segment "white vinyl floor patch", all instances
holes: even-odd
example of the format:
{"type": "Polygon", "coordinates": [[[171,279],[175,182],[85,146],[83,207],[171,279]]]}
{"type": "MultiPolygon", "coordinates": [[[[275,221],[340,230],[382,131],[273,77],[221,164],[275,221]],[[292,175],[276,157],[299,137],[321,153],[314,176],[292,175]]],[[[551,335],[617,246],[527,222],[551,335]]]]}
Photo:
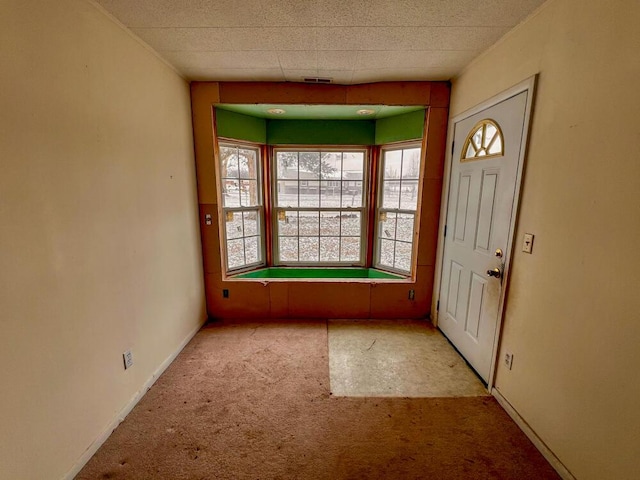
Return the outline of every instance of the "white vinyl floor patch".
{"type": "Polygon", "coordinates": [[[439,331],[424,321],[392,320],[330,320],[328,324],[329,363],[331,392],[335,396],[374,397],[451,397],[488,395],[485,386],[439,331]]]}

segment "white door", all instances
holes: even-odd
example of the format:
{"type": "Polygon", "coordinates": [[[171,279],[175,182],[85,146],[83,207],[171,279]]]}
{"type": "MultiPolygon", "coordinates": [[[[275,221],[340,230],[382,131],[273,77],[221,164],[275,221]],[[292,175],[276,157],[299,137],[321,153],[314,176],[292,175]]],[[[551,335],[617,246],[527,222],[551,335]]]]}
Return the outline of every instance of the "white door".
{"type": "Polygon", "coordinates": [[[521,152],[526,133],[526,116],[528,91],[523,91],[454,124],[454,143],[452,153],[438,312],[438,326],[483,379],[489,381],[502,295],[502,278],[504,271],[511,227],[515,211],[515,195],[522,157],[521,152]]]}

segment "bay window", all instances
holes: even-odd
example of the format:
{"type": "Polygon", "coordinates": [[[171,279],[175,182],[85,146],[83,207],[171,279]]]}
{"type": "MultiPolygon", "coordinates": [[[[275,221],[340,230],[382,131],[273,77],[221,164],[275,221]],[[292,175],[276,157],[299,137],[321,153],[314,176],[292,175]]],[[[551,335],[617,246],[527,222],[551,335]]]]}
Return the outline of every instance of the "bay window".
{"type": "Polygon", "coordinates": [[[414,269],[414,248],[417,237],[417,213],[420,189],[421,145],[416,143],[365,148],[336,146],[274,147],[269,149],[269,158],[263,163],[259,146],[224,139],[219,145],[218,171],[223,229],[221,233],[227,273],[237,273],[265,266],[313,266],[370,267],[410,276],[414,269]]]}

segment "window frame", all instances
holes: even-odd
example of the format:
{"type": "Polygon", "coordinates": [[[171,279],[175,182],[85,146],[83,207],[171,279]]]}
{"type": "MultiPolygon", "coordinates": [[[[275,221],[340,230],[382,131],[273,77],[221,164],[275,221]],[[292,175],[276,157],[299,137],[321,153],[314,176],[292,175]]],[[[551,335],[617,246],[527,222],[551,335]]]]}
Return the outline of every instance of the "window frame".
{"type": "MultiPolygon", "coordinates": [[[[417,140],[408,142],[380,145],[377,164],[378,172],[376,185],[375,214],[374,226],[371,240],[374,244],[373,255],[371,266],[376,269],[408,277],[414,278],[417,265],[417,255],[416,251],[419,238],[419,218],[421,210],[421,196],[423,188],[423,169],[425,158],[425,154],[422,141],[417,140]],[[420,151],[420,159],[417,183],[417,194],[416,210],[411,210],[399,208],[395,209],[383,207],[385,160],[385,152],[410,149],[417,147],[420,151]],[[410,214],[414,216],[411,246],[410,270],[403,270],[380,263],[381,257],[381,247],[383,238],[379,235],[381,222],[380,218],[382,212],[387,213],[391,212],[397,214],[410,214]]],[[[409,243],[394,238],[394,244],[398,242],[409,243]]],[[[394,246],[394,259],[395,257],[395,244],[394,246]]]]}
{"type": "MultiPolygon", "coordinates": [[[[369,213],[372,207],[369,203],[370,194],[371,146],[353,145],[274,145],[269,150],[270,186],[271,232],[271,264],[275,267],[366,267],[368,246],[370,241],[369,234],[369,213]],[[363,152],[363,175],[362,180],[356,180],[362,182],[361,207],[282,207],[278,206],[277,152],[291,152],[338,152],[342,153],[349,152],[363,152]],[[322,213],[323,211],[334,212],[351,211],[360,213],[360,252],[358,261],[332,261],[328,262],[318,261],[281,261],[279,253],[279,238],[278,211],[309,211],[322,213]]],[[[301,183],[308,185],[308,180],[297,180],[301,183]]],[[[320,230],[317,237],[321,239],[320,230]]],[[[318,177],[319,182],[324,181],[318,177]]],[[[343,238],[340,234],[337,238],[343,238]]]]}
{"type": "Polygon", "coordinates": [[[219,226],[222,231],[219,237],[221,244],[221,254],[223,258],[226,275],[235,275],[267,266],[266,245],[267,234],[265,220],[265,205],[263,165],[263,150],[261,145],[234,139],[219,138],[217,142],[217,156],[216,167],[218,174],[218,185],[220,201],[219,207],[220,217],[219,226]],[[251,150],[256,152],[256,172],[257,196],[258,200],[256,206],[243,206],[231,207],[225,206],[224,195],[224,179],[232,177],[222,177],[222,169],[220,151],[222,147],[251,150]],[[250,237],[258,237],[258,252],[260,257],[260,261],[236,267],[229,267],[229,261],[228,242],[237,238],[228,239],[226,224],[228,212],[244,214],[256,210],[258,220],[257,235],[245,236],[243,224],[243,236],[238,237],[243,240],[250,237]]]}

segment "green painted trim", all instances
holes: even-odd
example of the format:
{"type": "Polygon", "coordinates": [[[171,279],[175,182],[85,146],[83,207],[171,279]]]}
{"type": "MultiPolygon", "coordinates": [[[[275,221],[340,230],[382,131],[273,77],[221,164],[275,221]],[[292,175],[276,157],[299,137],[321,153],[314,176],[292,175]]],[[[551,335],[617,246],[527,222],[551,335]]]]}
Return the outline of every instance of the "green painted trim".
{"type": "Polygon", "coordinates": [[[424,109],[390,117],[373,120],[279,120],[259,118],[216,107],[216,125],[218,137],[249,141],[262,144],[275,145],[379,145],[401,141],[418,140],[422,138],[425,116],[424,109]]]}
{"type": "Polygon", "coordinates": [[[425,119],[425,109],[382,119],[376,121],[375,138],[375,144],[378,145],[402,141],[417,140],[422,138],[425,119]]]}
{"type": "Polygon", "coordinates": [[[311,278],[335,279],[354,278],[391,279],[403,280],[404,277],[374,269],[360,268],[293,268],[274,267],[254,271],[236,275],[235,278],[275,278],[288,279],[311,278]]]}
{"type": "Polygon", "coordinates": [[[267,123],[265,119],[259,118],[225,110],[216,107],[216,120],[217,136],[231,139],[242,140],[263,144],[267,143],[267,123]]]}
{"type": "Polygon", "coordinates": [[[267,143],[271,145],[372,145],[375,140],[376,122],[372,120],[360,121],[356,120],[267,120],[267,143]]]}

